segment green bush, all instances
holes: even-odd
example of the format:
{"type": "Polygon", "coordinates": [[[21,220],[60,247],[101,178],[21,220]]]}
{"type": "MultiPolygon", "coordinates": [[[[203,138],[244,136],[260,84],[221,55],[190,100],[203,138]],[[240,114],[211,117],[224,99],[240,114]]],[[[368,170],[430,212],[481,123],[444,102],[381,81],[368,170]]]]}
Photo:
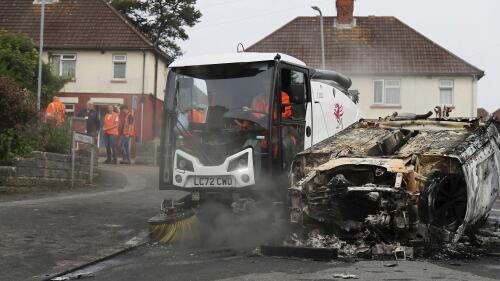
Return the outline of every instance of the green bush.
{"type": "Polygon", "coordinates": [[[51,121],[47,123],[42,123],[40,135],[43,139],[42,150],[48,152],[66,154],[70,154],[71,138],[71,132],[68,123],[65,123],[61,126],[55,126],[54,122],[51,121]]]}
{"type": "Polygon", "coordinates": [[[4,77],[0,77],[0,108],[3,110],[0,110],[0,133],[4,130],[25,125],[30,124],[37,120],[36,100],[32,94],[27,90],[20,87],[12,78],[4,77]]]}
{"type": "Polygon", "coordinates": [[[5,76],[13,78],[21,87],[29,89],[34,89],[36,86],[37,71],[38,59],[37,61],[38,51],[30,38],[21,34],[11,33],[0,30],[0,76],[5,76]]]}
{"type": "Polygon", "coordinates": [[[40,137],[35,133],[30,132],[26,130],[22,130],[18,128],[10,128],[0,133],[0,165],[11,165],[13,160],[17,157],[24,157],[29,155],[33,150],[38,150],[42,147],[40,137]]]}
{"type": "Polygon", "coordinates": [[[12,128],[4,130],[0,132],[0,165],[11,165],[13,161],[16,157],[26,157],[30,155],[32,151],[40,151],[65,154],[70,154],[71,136],[69,126],[65,124],[61,126],[56,126],[51,122],[39,122],[30,126],[26,126],[21,128],[12,128]]]}
{"type": "MultiPolygon", "coordinates": [[[[38,62],[38,51],[32,40],[26,36],[0,30],[0,165],[10,165],[15,157],[21,157],[28,156],[32,151],[37,150],[58,153],[69,153],[70,141],[70,132],[68,126],[56,126],[51,123],[40,122],[39,114],[36,107],[37,74],[38,62]]],[[[52,96],[64,86],[66,79],[54,76],[51,72],[48,64],[42,64],[42,111],[46,106],[47,102],[52,100],[52,96]]]]}
{"type": "MultiPolygon", "coordinates": [[[[11,33],[0,29],[0,77],[11,77],[21,88],[26,89],[34,96],[37,91],[38,69],[38,48],[29,37],[18,33],[11,33]]],[[[53,75],[49,65],[44,63],[42,66],[42,85],[41,94],[42,108],[52,101],[52,97],[61,89],[68,80],[64,78],[53,75]]]]}

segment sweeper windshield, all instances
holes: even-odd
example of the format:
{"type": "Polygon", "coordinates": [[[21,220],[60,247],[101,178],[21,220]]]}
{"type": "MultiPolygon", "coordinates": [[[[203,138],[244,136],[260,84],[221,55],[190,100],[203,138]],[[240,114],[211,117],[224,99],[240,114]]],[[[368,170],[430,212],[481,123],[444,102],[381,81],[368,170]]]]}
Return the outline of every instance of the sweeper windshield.
{"type": "Polygon", "coordinates": [[[274,69],[274,62],[240,63],[213,65],[180,67],[172,69],[168,78],[169,96],[167,102],[167,111],[175,115],[176,122],[167,129],[173,136],[174,150],[181,150],[198,158],[203,165],[211,166],[220,165],[227,157],[244,149],[247,141],[251,139],[257,139],[268,134],[270,108],[269,108],[274,69]]]}

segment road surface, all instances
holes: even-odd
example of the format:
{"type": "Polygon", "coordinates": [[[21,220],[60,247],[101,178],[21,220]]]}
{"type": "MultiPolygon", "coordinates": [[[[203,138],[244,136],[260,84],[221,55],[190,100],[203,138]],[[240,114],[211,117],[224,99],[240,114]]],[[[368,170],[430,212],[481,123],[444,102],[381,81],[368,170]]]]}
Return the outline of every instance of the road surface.
{"type": "MultiPolygon", "coordinates": [[[[56,193],[0,196],[0,216],[2,220],[0,231],[0,281],[43,280],[49,276],[69,270],[129,247],[130,242],[146,233],[146,220],[156,214],[163,198],[169,196],[181,196],[178,192],[158,192],[157,168],[137,166],[104,166],[97,187],[56,193]]],[[[175,246],[164,247],[152,244],[148,244],[82,269],[79,273],[89,273],[88,281],[105,280],[149,280],[153,281],[182,280],[339,280],[335,274],[354,274],[361,280],[485,280],[500,279],[500,256],[490,256],[468,261],[413,261],[397,262],[394,267],[385,267],[395,261],[360,261],[356,262],[320,261],[266,257],[253,255],[251,250],[233,250],[219,247],[188,249],[175,246]]],[[[496,220],[500,218],[500,203],[496,202],[491,219],[496,220]]],[[[232,235],[236,241],[248,240],[238,235],[232,235]]]]}

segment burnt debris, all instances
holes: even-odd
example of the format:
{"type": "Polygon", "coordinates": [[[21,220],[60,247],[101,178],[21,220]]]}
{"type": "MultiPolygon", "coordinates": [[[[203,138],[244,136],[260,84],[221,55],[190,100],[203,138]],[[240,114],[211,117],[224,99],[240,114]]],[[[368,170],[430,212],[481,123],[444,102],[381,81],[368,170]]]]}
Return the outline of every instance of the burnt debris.
{"type": "Polygon", "coordinates": [[[466,241],[468,246],[484,243],[485,239],[478,234],[500,192],[500,142],[499,123],[493,120],[481,124],[478,120],[440,119],[401,119],[385,121],[360,121],[340,133],[297,155],[292,166],[292,185],[289,189],[290,207],[290,221],[295,227],[294,233],[287,242],[290,246],[331,247],[339,249],[339,255],[356,256],[392,255],[396,259],[412,258],[416,252],[423,253],[428,249],[434,249],[436,245],[456,249],[466,241]]]}

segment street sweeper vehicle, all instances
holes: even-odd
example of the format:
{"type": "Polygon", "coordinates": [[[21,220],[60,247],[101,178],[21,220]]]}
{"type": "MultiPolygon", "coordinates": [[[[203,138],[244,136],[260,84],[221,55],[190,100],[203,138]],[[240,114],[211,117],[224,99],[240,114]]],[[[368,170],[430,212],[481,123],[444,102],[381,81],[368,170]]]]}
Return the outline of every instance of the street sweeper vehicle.
{"type": "Polygon", "coordinates": [[[356,105],[358,97],[356,92],[348,92],[352,80],[337,72],[309,68],[301,61],[285,54],[240,52],[233,54],[209,56],[177,60],[169,66],[161,144],[160,189],[184,191],[189,194],[179,200],[164,200],[160,214],[149,220],[151,235],[164,243],[173,239],[178,229],[189,226],[198,211],[198,207],[208,201],[217,200],[236,210],[252,208],[256,202],[265,202],[285,208],[287,189],[290,185],[289,177],[291,164],[296,154],[339,132],[361,118],[361,114],[356,105]]]}

